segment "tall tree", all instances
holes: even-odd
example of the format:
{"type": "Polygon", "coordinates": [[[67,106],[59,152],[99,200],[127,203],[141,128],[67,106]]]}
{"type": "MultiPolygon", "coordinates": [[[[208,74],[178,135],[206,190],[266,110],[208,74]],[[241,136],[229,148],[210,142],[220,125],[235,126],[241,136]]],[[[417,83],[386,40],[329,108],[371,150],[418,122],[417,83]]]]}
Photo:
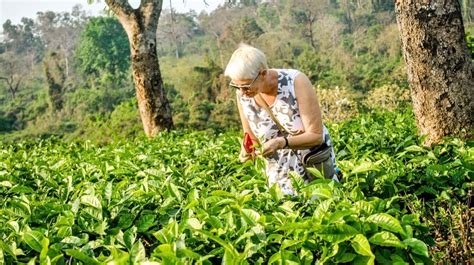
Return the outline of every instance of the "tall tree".
{"type": "Polygon", "coordinates": [[[79,43],[75,53],[75,58],[80,71],[84,74],[96,79],[103,75],[114,76],[114,78],[119,80],[127,76],[130,64],[130,52],[126,34],[119,22],[116,18],[108,17],[95,17],[90,19],[81,35],[79,43]]]}
{"type": "Polygon", "coordinates": [[[34,52],[38,54],[42,51],[43,47],[40,39],[36,32],[35,24],[33,19],[23,17],[21,20],[21,23],[16,25],[12,24],[11,20],[7,20],[3,25],[3,30],[5,37],[4,43],[5,41],[7,51],[13,51],[18,54],[24,53],[30,53],[34,52]]]}
{"type": "Polygon", "coordinates": [[[61,62],[66,60],[61,60],[60,55],[52,51],[43,62],[44,66],[44,71],[46,80],[48,87],[48,92],[50,99],[50,106],[53,111],[58,111],[62,109],[63,105],[63,95],[65,91],[66,72],[65,68],[61,62]]]}
{"type": "Polygon", "coordinates": [[[13,100],[16,100],[16,95],[24,78],[27,73],[27,67],[24,62],[18,55],[13,52],[6,52],[0,55],[0,65],[3,67],[0,67],[0,81],[4,81],[6,83],[13,100]]]}
{"type": "Polygon", "coordinates": [[[36,26],[33,19],[23,17],[21,20],[21,23],[16,25],[12,24],[11,20],[7,20],[3,25],[5,51],[13,51],[15,54],[23,56],[22,60],[27,61],[29,65],[28,67],[30,68],[37,62],[41,59],[43,53],[44,47],[40,37],[38,36],[36,26]]]}
{"type": "Polygon", "coordinates": [[[76,5],[70,13],[68,12],[56,13],[52,11],[41,12],[37,12],[38,31],[45,46],[46,51],[50,53],[59,51],[64,59],[66,76],[69,76],[70,72],[70,64],[74,50],[77,46],[80,33],[83,31],[84,25],[87,21],[86,13],[85,12],[80,5],[76,5]]]}
{"type": "Polygon", "coordinates": [[[316,33],[315,30],[316,21],[325,13],[326,13],[329,5],[327,0],[299,0],[295,1],[288,2],[288,8],[289,8],[292,21],[288,23],[287,27],[294,32],[299,32],[309,43],[313,49],[317,49],[317,41],[315,38],[316,33]]]}
{"type": "Polygon", "coordinates": [[[176,13],[176,11],[171,9],[172,10],[164,10],[161,15],[157,33],[157,37],[160,54],[174,52],[176,58],[180,58],[184,53],[183,49],[187,43],[189,43],[193,38],[202,34],[202,32],[199,26],[196,22],[196,15],[194,12],[184,13],[176,13]]]}
{"type": "Polygon", "coordinates": [[[153,138],[159,131],[173,129],[173,124],[170,105],[163,88],[163,83],[157,53],[157,44],[156,33],[163,2],[162,0],[141,0],[139,7],[134,10],[126,0],[105,0],[110,9],[114,12],[128,35],[130,46],[132,67],[133,75],[140,114],[146,135],[153,138]]]}
{"type": "Polygon", "coordinates": [[[463,23],[459,1],[455,0],[440,0],[422,1],[396,0],[396,7],[397,20],[401,38],[403,55],[407,65],[408,77],[412,93],[413,104],[418,126],[421,133],[429,136],[425,143],[429,145],[440,141],[444,136],[469,134],[472,138],[472,131],[474,127],[474,67],[470,57],[466,42],[463,23]]]}

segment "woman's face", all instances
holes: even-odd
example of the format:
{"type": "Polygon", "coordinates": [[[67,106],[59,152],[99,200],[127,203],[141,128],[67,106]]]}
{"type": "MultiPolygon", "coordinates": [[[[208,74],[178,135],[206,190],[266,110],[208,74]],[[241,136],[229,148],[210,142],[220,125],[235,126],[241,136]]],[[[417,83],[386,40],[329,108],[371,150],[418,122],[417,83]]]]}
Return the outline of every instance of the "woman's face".
{"type": "Polygon", "coordinates": [[[255,96],[258,92],[257,80],[259,79],[260,73],[260,71],[254,79],[234,80],[232,80],[229,85],[231,87],[237,89],[239,89],[243,95],[247,97],[251,97],[255,96]]]}

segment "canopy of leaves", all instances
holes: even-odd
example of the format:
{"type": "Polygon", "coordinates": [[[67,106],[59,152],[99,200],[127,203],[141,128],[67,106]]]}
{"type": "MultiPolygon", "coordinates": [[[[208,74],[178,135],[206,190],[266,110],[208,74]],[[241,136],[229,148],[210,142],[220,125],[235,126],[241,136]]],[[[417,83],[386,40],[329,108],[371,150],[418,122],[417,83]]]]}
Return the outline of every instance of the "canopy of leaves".
{"type": "Polygon", "coordinates": [[[87,75],[99,76],[105,73],[119,76],[123,76],[129,68],[130,64],[130,54],[128,38],[124,30],[116,18],[104,17],[96,17],[90,19],[81,36],[79,46],[76,51],[75,57],[77,61],[77,65],[81,72],[87,75]]]}

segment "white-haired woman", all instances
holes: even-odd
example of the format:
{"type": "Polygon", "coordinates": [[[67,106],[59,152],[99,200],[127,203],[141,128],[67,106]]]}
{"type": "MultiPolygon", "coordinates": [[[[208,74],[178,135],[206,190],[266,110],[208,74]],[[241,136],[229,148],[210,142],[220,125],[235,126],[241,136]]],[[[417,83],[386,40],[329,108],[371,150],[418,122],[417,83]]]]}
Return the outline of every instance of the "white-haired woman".
{"type": "MultiPolygon", "coordinates": [[[[325,144],[331,148],[330,155],[336,173],[334,152],[328,132],[322,123],[321,114],[317,96],[309,79],[302,73],[293,69],[269,69],[263,52],[256,48],[242,43],[233,54],[225,70],[225,75],[231,78],[230,86],[237,89],[237,103],[244,133],[248,133],[254,142],[263,144],[263,156],[266,160],[266,172],[270,186],[277,183],[285,194],[294,194],[288,172],[293,171],[303,176],[307,181],[308,177],[302,163],[302,157],[314,148],[325,144]],[[276,123],[279,122],[283,129],[276,123]]],[[[243,145],[239,156],[242,163],[251,158],[243,145]]],[[[332,178],[338,180],[335,174],[332,178]]]]}

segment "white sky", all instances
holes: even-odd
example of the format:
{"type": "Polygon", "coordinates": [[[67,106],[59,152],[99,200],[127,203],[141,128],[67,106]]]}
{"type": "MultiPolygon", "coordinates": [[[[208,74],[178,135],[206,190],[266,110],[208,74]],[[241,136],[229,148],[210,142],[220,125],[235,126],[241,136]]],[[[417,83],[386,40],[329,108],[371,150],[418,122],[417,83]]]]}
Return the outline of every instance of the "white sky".
{"type": "MultiPolygon", "coordinates": [[[[95,0],[93,4],[87,4],[87,0],[0,0],[0,33],[2,30],[1,25],[9,18],[14,24],[18,24],[22,17],[36,18],[36,13],[40,11],[71,12],[74,5],[79,4],[91,15],[99,15],[106,5],[104,0],[101,0],[98,4],[95,0]]],[[[194,10],[198,13],[205,9],[208,13],[209,12],[216,8],[219,4],[223,4],[227,0],[200,0],[171,0],[172,2],[173,8],[180,12],[186,12],[190,10],[194,10]],[[206,7],[205,1],[208,5],[206,7]]],[[[169,9],[170,0],[164,0],[163,9],[169,9]]],[[[129,0],[132,6],[138,6],[140,0],[129,0]]]]}

